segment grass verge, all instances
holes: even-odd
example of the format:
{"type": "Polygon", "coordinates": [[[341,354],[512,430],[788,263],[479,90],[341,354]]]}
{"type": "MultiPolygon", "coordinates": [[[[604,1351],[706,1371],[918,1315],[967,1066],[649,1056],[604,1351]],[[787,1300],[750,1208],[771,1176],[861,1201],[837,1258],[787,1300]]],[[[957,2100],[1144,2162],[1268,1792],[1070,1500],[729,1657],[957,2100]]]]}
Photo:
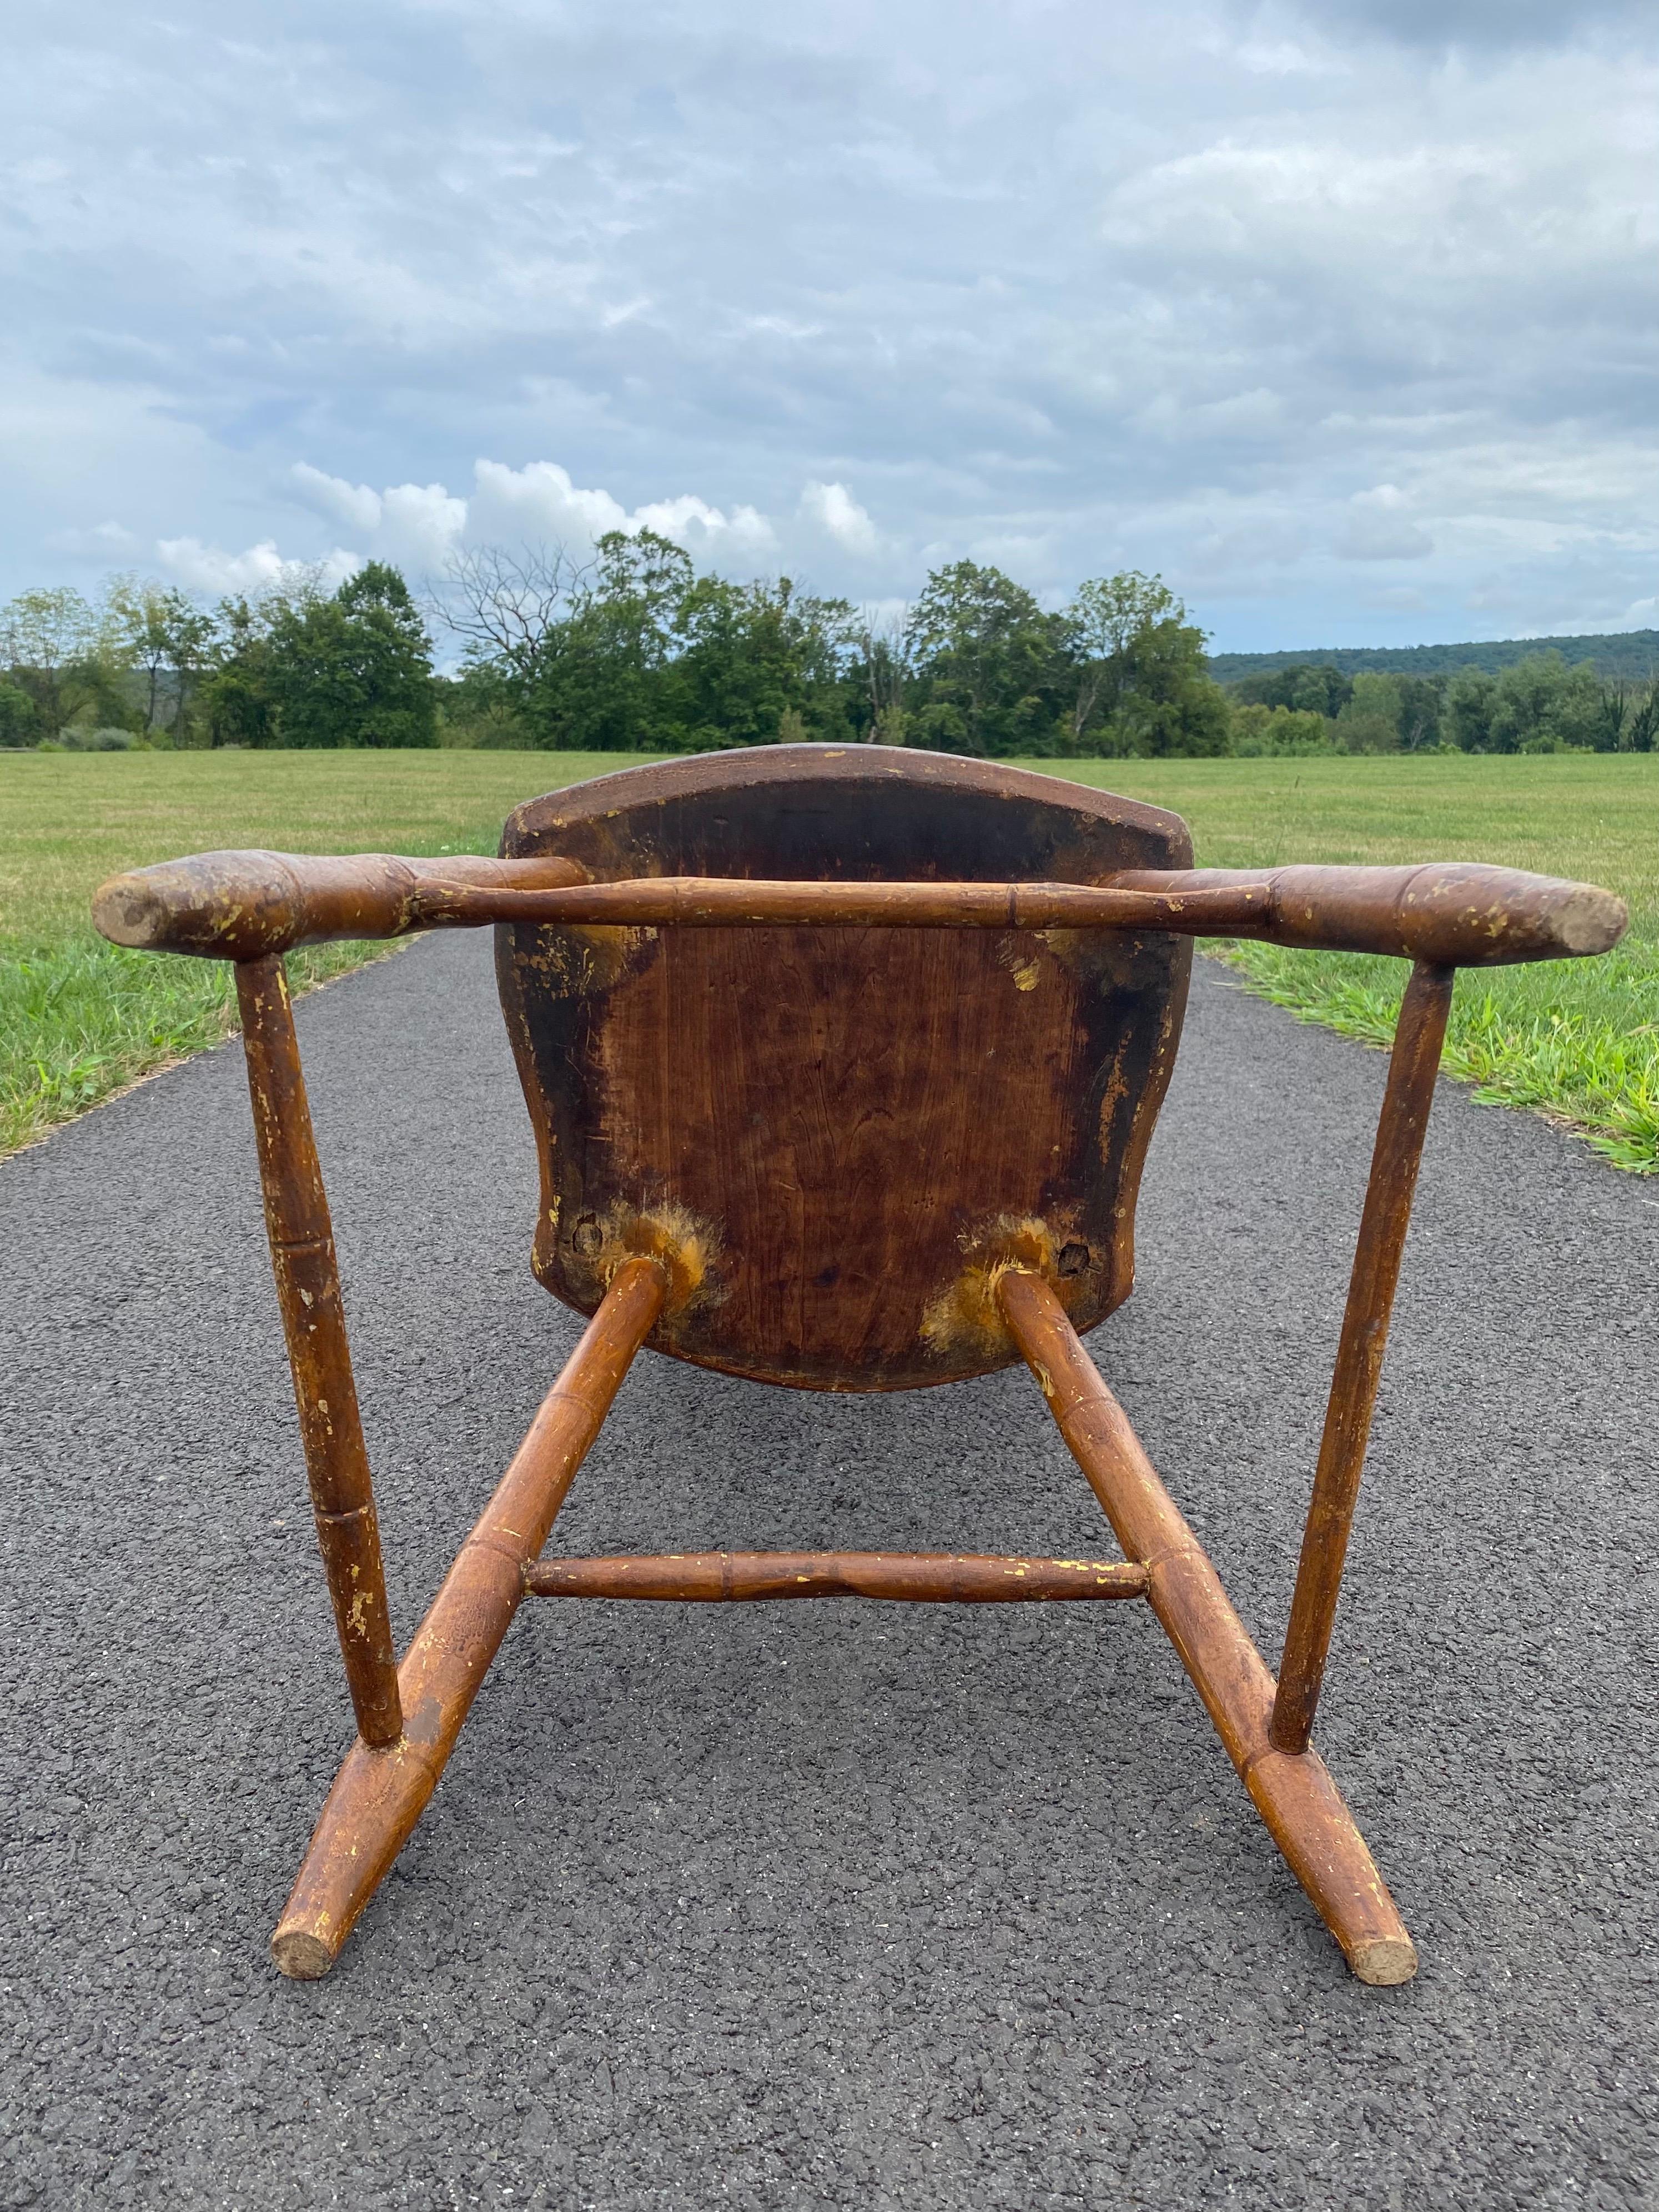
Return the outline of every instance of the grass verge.
{"type": "MultiPolygon", "coordinates": [[[[307,851],[492,852],[505,814],[523,798],[629,763],[617,755],[441,752],[425,754],[130,754],[0,757],[0,1155],[27,1142],[155,1069],[222,1039],[233,1024],[228,974],[221,963],[122,952],[95,936],[87,911],[93,890],[110,872],[195,850],[247,845],[307,851]]],[[[1631,902],[1631,935],[1607,959],[1479,972],[1459,977],[1445,1065],[1494,1103],[1538,1109],[1575,1126],[1615,1164],[1644,1172],[1659,1167],[1659,757],[1569,756],[1492,759],[1036,763],[1030,764],[1175,808],[1191,823],[1201,864],[1267,866],[1297,860],[1367,862],[1472,857],[1606,883],[1631,902]]],[[[1405,964],[1347,955],[1310,955],[1240,945],[1224,952],[1244,985],[1307,1018],[1375,1043],[1388,1041],[1403,982],[1405,964]]],[[[293,955],[295,984],[313,986],[386,950],[349,944],[293,955]]]]}
{"type": "MultiPolygon", "coordinates": [[[[1300,860],[1371,865],[1434,859],[1474,859],[1605,884],[1628,900],[1632,927],[1620,945],[1603,958],[1460,972],[1443,1065],[1473,1085],[1482,1102],[1536,1109],[1574,1128],[1614,1165],[1640,1172],[1659,1170],[1659,756],[1566,756],[1492,757],[1066,763],[1077,779],[1174,807],[1191,823],[1201,865],[1271,866],[1300,860]]],[[[1247,988],[1306,1019],[1378,1045],[1390,1042],[1407,971],[1405,963],[1353,954],[1314,954],[1240,943],[1223,953],[1247,988]]]]}
{"type": "MultiPolygon", "coordinates": [[[[520,799],[618,765],[617,756],[445,753],[0,755],[0,1158],[149,1074],[222,1040],[234,1024],[234,988],[224,963],[121,951],[98,937],[88,917],[92,891],[111,873],[198,850],[252,847],[303,851],[494,852],[504,815],[520,799]]],[[[295,989],[308,988],[397,948],[355,942],[305,949],[289,957],[295,989]]]]}

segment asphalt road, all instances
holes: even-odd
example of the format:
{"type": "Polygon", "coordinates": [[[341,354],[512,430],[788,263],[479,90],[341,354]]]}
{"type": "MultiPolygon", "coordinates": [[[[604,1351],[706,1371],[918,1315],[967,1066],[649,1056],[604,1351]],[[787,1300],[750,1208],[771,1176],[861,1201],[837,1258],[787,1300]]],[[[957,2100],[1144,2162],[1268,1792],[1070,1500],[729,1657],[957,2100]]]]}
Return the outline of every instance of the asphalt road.
{"type": "MultiPolygon", "coordinates": [[[[1139,1607],[539,1607],[516,1625],[427,1818],[327,1982],[282,1983],[264,1942],[350,1728],[313,1542],[260,1224],[239,1048],[176,1069],[0,1170],[4,1830],[3,2202],[58,2206],[963,2206],[1652,2207],[1658,2203],[1655,1453],[1659,1194],[1540,1123],[1440,1091],[1322,1724],[1322,1742],[1423,1953],[1419,1980],[1396,1992],[1358,1986],[1272,1849],[1161,1635],[1139,1607]]],[[[532,1152],[480,939],[432,941],[303,1003],[299,1018],[338,1233],[398,1620],[405,1635],[574,1338],[576,1323],[532,1282],[532,1152]]],[[[1384,1061],[1241,995],[1205,963],[1143,1201],[1139,1290],[1091,1344],[1271,1659],[1276,1658],[1384,1061]]],[[[1100,1551],[1105,1529],[1023,1371],[893,1400],[821,1399],[726,1382],[646,1355],[574,1492],[554,1545],[580,1550],[783,1544],[1100,1551]]]]}

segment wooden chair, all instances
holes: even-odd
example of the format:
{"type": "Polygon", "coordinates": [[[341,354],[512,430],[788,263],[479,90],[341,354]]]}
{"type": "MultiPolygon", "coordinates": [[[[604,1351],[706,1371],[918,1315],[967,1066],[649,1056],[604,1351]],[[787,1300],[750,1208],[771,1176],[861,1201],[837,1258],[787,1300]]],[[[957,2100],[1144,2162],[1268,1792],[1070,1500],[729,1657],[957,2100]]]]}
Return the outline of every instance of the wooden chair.
{"type": "Polygon", "coordinates": [[[324,1975],[426,1806],[518,1604],[526,1595],[716,1601],[833,1596],[988,1602],[1143,1598],[1170,1639],[1268,1830],[1362,1980],[1395,1984],[1415,1972],[1413,1942],[1310,1737],[1455,969],[1603,951],[1625,927],[1622,902],[1595,888],[1469,864],[1194,872],[1187,829],[1175,814],[1010,767],[890,749],[787,745],[629,769],[520,806],[494,860],[212,854],[114,878],[96,896],[97,925],[115,943],[234,962],[269,1236],[322,1551],[359,1730],[323,1810],[271,1948],[284,1974],[324,1975]],[[1413,962],[1395,1042],[1278,1683],[1079,1340],[1130,1293],[1137,1183],[1179,1038],[1194,936],[1386,953],[1413,962]],[[541,1161],[533,1271],[590,1324],[398,1664],[331,1237],[282,963],[293,945],[494,923],[500,989],[541,1161]],[[892,1391],[969,1377],[1024,1358],[1122,1548],[1116,1560],[916,1554],[729,1553],[543,1559],[551,1523],[635,1353],[641,1347],[793,1389],[892,1391]]]}

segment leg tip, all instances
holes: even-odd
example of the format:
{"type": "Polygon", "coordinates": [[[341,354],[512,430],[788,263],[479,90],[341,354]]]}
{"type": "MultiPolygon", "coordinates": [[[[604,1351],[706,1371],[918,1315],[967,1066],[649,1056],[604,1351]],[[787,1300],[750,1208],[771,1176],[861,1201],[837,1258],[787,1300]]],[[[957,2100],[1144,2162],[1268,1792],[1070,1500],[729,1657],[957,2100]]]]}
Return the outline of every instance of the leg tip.
{"type": "Polygon", "coordinates": [[[1400,1986],[1413,1978],[1418,1969],[1418,1955],[1408,1936],[1404,1936],[1377,1938],[1357,1944],[1349,1954],[1350,1964],[1358,1978],[1370,1986],[1387,1987],[1400,1986]]]}
{"type": "Polygon", "coordinates": [[[279,1928],[270,1941],[270,1955],[278,1971],[288,1978],[313,1981],[325,1977],[335,1962],[335,1954],[320,1938],[307,1929],[279,1928]]]}

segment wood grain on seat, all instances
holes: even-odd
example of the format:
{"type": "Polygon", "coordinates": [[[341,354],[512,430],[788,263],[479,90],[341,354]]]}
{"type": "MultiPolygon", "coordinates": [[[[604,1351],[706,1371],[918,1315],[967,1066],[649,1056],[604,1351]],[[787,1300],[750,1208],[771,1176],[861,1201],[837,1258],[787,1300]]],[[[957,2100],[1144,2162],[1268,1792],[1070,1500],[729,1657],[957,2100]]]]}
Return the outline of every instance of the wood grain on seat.
{"type": "MultiPolygon", "coordinates": [[[[1137,1182],[1180,1034],[1191,945],[1164,933],[830,927],[638,929],[520,927],[497,930],[502,1000],[540,1151],[544,1191],[532,1261],[539,1280],[570,1305],[591,1314],[623,1255],[672,1243],[696,1273],[648,1340],[697,1364],[794,1387],[878,1391],[944,1382],[1017,1359],[993,1297],[975,1298],[972,1283],[1012,1237],[1040,1251],[1076,1327],[1088,1329],[1130,1291],[1137,1182]]],[[[506,824],[502,856],[568,855],[601,881],[647,876],[1100,883],[1122,870],[1187,866],[1191,841],[1174,814],[1005,765],[880,747],[781,746],[630,769],[521,805],[506,824]]]]}

